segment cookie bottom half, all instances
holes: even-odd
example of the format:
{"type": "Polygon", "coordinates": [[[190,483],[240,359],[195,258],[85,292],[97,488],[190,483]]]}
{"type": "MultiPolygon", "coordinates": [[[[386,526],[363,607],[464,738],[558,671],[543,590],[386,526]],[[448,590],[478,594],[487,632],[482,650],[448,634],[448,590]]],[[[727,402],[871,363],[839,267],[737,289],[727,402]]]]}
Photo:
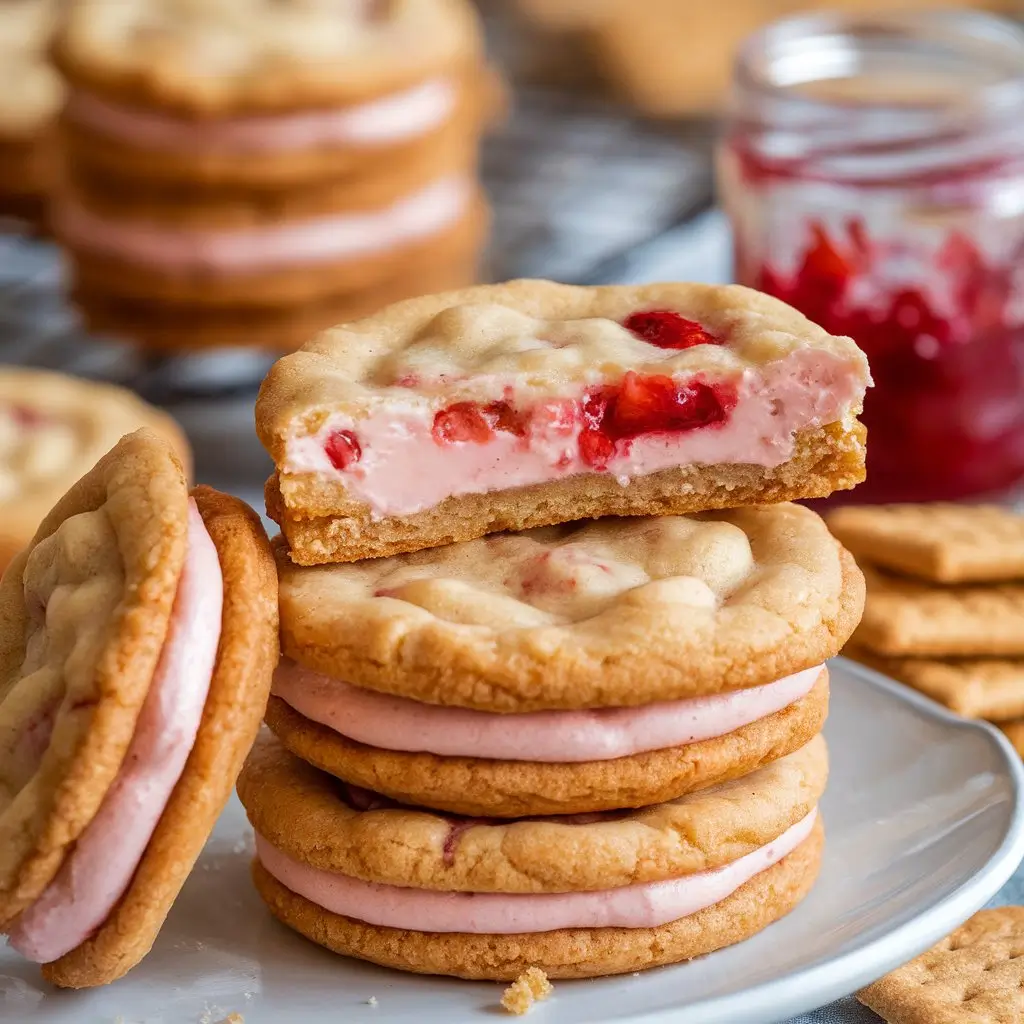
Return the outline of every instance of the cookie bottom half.
{"type": "Polygon", "coordinates": [[[806,745],[821,729],[827,714],[829,690],[827,673],[824,669],[810,692],[787,707],[725,735],[685,745],[604,761],[552,764],[459,757],[390,751],[359,743],[299,714],[279,697],[271,696],[266,713],[266,722],[288,750],[305,761],[345,781],[402,802],[465,815],[502,818],[583,813],[651,805],[745,775],[806,745]]]}
{"type": "Polygon", "coordinates": [[[90,329],[125,338],[140,347],[157,352],[193,351],[243,347],[280,351],[293,351],[330,326],[367,316],[394,302],[432,292],[469,285],[478,278],[478,255],[476,242],[463,251],[429,265],[404,267],[395,276],[360,290],[343,291],[316,301],[292,303],[261,309],[238,307],[209,307],[127,299],[99,290],[80,288],[74,294],[75,303],[90,329]]]}
{"type": "Polygon", "coordinates": [[[721,902],[657,928],[565,929],[547,932],[509,935],[422,932],[375,926],[326,911],[278,882],[257,860],[253,866],[253,879],[261,897],[278,920],[316,943],[338,953],[409,972],[446,975],[477,980],[511,980],[533,965],[553,978],[586,978],[630,972],[684,961],[747,939],[790,912],[807,896],[818,874],[824,842],[824,832],[819,818],[808,838],[778,863],[754,877],[721,902]]]}
{"type": "Polygon", "coordinates": [[[745,464],[695,465],[662,470],[633,480],[626,488],[611,474],[587,473],[565,479],[499,491],[454,496],[423,512],[374,520],[369,508],[341,515],[329,511],[344,499],[344,485],[311,475],[290,475],[283,483],[276,474],[267,484],[268,514],[281,526],[293,561],[303,566],[387,556],[469,540],[502,530],[517,531],[569,521],[610,516],[654,516],[825,497],[834,491],[851,488],[864,479],[864,428],[858,424],[849,429],[838,423],[798,433],[793,458],[774,468],[745,464]]]}

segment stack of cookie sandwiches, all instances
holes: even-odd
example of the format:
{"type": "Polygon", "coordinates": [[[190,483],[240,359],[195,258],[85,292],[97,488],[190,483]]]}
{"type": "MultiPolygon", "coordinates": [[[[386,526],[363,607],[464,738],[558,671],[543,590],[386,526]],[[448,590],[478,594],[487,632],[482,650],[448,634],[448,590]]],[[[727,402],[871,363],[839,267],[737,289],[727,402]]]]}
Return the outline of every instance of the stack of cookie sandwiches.
{"type": "Polygon", "coordinates": [[[55,41],[55,59],[69,90],[58,128],[66,171],[55,213],[55,231],[71,258],[76,299],[88,323],[156,349],[179,350],[238,345],[293,349],[325,326],[373,311],[397,299],[473,282],[487,220],[476,176],[479,136],[495,91],[484,65],[478,23],[469,0],[207,0],[83,0],[69,9],[55,41]]]}
{"type": "Polygon", "coordinates": [[[278,468],[268,487],[269,510],[283,528],[277,546],[283,654],[266,717],[273,734],[259,742],[238,784],[257,836],[256,887],[277,918],[331,950],[411,971],[496,979],[513,978],[532,966],[559,978],[612,974],[683,960],[747,937],[794,908],[814,883],[824,840],[816,809],[828,769],[821,729],[829,702],[826,659],[838,651],[861,616],[864,580],[816,514],[787,501],[855,485],[863,476],[864,434],[856,418],[868,378],[865,359],[849,339],[831,337],[782,303],[744,289],[686,285],[588,289],[527,281],[418,298],[324,334],[273,368],[257,405],[258,429],[278,468]]]}
{"type": "Polygon", "coordinates": [[[0,217],[12,216],[38,226],[42,224],[55,170],[51,135],[52,121],[60,102],[60,80],[47,61],[45,52],[53,30],[57,11],[57,0],[19,0],[0,6],[0,217]]]}
{"type": "Polygon", "coordinates": [[[966,717],[986,719],[1003,728],[1020,753],[1024,754],[1024,515],[1002,507],[933,503],[839,509],[828,516],[828,526],[866,568],[867,598],[863,620],[845,654],[914,688],[966,717]]]}

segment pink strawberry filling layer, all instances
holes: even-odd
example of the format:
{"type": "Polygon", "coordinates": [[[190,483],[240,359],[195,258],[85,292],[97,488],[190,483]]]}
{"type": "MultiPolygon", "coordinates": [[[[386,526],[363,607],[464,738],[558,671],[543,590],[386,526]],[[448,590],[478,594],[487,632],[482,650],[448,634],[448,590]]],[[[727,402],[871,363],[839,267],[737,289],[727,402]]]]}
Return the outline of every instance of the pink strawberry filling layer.
{"type": "Polygon", "coordinates": [[[644,706],[570,711],[551,711],[506,715],[426,704],[360,688],[284,660],[275,672],[273,692],[302,715],[358,742],[389,750],[504,760],[561,763],[600,761],[686,744],[724,735],[786,707],[809,692],[821,672],[821,665],[762,686],[710,696],[644,706]]]}
{"type": "MultiPolygon", "coordinates": [[[[352,498],[366,503],[377,517],[412,514],[432,507],[451,495],[486,492],[547,482],[594,471],[607,472],[625,486],[632,479],[670,468],[693,465],[748,464],[774,468],[793,456],[796,433],[839,421],[862,401],[865,381],[861,365],[825,351],[798,350],[761,368],[750,368],[728,380],[704,383],[697,380],[627,374],[618,388],[613,417],[609,416],[604,387],[580,388],[553,401],[501,400],[485,404],[464,402],[446,406],[428,395],[391,393],[360,418],[340,413],[331,416],[315,434],[288,438],[282,468],[285,473],[313,473],[342,480],[352,498]]],[[[496,394],[515,395],[516,381],[494,381],[496,394]]]]}
{"type": "Polygon", "coordinates": [[[190,502],[187,553],[163,650],[121,769],[97,812],[71,850],[53,881],[14,923],[9,936],[10,945],[32,961],[45,963],[59,958],[89,938],[110,913],[128,887],[191,752],[197,734],[210,685],[220,635],[223,583],[217,552],[194,503],[190,502]]]}
{"type": "Polygon", "coordinates": [[[452,116],[459,95],[454,82],[437,78],[404,91],[349,108],[305,111],[277,115],[196,119],[176,118],[150,111],[122,106],[97,95],[75,90],[68,99],[64,113],[67,118],[97,133],[140,147],[192,154],[213,153],[261,153],[346,146],[371,146],[397,142],[427,134],[452,116]]]}
{"type": "Polygon", "coordinates": [[[377,926],[419,931],[488,934],[523,934],[570,928],[653,928],[684,918],[723,900],[753,878],[782,860],[810,835],[816,816],[816,809],[769,844],[719,869],[663,881],[605,890],[546,894],[513,894],[434,891],[372,883],[314,868],[290,858],[259,835],[255,836],[257,855],[264,868],[286,888],[328,911],[377,926]]]}
{"type": "Polygon", "coordinates": [[[447,177],[382,209],[325,216],[310,220],[281,222],[265,226],[231,230],[206,230],[179,228],[148,222],[108,219],[67,198],[56,205],[53,215],[57,231],[71,244],[101,256],[175,273],[242,273],[280,266],[348,260],[386,251],[400,245],[428,237],[456,222],[466,212],[474,188],[467,177],[447,177]]]}

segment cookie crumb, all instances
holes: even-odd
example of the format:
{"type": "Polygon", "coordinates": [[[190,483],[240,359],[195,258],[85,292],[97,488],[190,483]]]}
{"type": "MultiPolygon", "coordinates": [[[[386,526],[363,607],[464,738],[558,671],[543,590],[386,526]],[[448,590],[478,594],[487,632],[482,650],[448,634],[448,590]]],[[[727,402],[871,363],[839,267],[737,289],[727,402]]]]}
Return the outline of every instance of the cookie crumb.
{"type": "Polygon", "coordinates": [[[548,998],[554,989],[543,970],[536,967],[530,967],[524,972],[505,990],[500,1005],[511,1014],[522,1015],[530,1011],[535,1001],[542,1001],[548,998]]]}
{"type": "Polygon", "coordinates": [[[245,1024],[243,1016],[239,1013],[235,1012],[231,1012],[223,1020],[218,1023],[221,1024],[245,1024]]]}
{"type": "Polygon", "coordinates": [[[374,996],[370,996],[366,1001],[367,1004],[372,1007],[376,1007],[378,1004],[378,999],[374,996]]]}

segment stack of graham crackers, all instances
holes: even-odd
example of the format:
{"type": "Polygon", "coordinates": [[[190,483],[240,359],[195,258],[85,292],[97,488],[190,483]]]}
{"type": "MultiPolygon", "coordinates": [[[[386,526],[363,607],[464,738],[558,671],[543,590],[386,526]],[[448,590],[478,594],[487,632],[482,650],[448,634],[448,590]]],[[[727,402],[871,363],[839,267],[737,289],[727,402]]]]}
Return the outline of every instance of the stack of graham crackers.
{"type": "Polygon", "coordinates": [[[997,506],[968,506],[937,504],[841,508],[827,517],[830,530],[859,560],[868,582],[867,610],[846,654],[922,692],[966,717],[987,719],[1002,728],[1020,752],[1024,753],[1024,516],[997,506]]]}

